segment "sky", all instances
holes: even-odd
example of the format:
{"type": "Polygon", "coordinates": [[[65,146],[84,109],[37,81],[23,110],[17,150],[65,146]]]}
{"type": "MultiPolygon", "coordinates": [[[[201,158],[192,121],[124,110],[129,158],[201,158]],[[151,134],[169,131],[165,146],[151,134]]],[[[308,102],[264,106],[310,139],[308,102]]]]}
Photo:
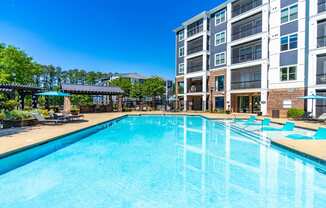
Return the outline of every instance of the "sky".
{"type": "Polygon", "coordinates": [[[107,72],[136,72],[146,75],[157,75],[171,79],[175,76],[175,35],[172,30],[176,28],[184,21],[205,10],[209,10],[220,4],[224,0],[136,0],[58,0],[1,0],[0,9],[0,42],[13,45],[23,50],[39,63],[60,66],[64,69],[80,69],[107,72]]]}

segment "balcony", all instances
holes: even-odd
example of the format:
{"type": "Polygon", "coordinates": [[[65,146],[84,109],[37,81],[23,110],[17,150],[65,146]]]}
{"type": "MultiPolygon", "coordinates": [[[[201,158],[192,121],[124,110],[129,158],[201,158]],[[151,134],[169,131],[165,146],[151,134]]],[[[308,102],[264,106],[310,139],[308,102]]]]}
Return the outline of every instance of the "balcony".
{"type": "Polygon", "coordinates": [[[198,78],[191,78],[187,80],[187,84],[188,88],[187,89],[187,93],[199,93],[203,92],[202,83],[202,78],[200,77],[196,77],[198,78]]]}
{"type": "Polygon", "coordinates": [[[322,84],[326,84],[326,74],[324,73],[322,74],[317,74],[316,77],[316,84],[318,85],[322,84]]]}
{"type": "Polygon", "coordinates": [[[231,88],[232,90],[245,89],[249,89],[260,88],[261,86],[261,80],[252,80],[252,81],[236,82],[232,82],[231,84],[231,88]]]}
{"type": "Polygon", "coordinates": [[[242,68],[239,69],[231,70],[231,90],[248,89],[260,88],[261,86],[261,65],[258,65],[258,66],[242,68]]]}
{"type": "Polygon", "coordinates": [[[318,0],[318,13],[320,13],[326,11],[326,0],[318,0]]]}
{"type": "Polygon", "coordinates": [[[235,64],[247,62],[256,60],[261,59],[262,55],[261,50],[261,41],[259,40],[260,41],[255,41],[248,43],[239,45],[232,48],[232,64],[235,64]]]}
{"type": "Polygon", "coordinates": [[[187,28],[187,36],[188,38],[193,36],[203,31],[203,19],[202,19],[198,21],[189,25],[187,28]]]}
{"type": "Polygon", "coordinates": [[[189,73],[201,71],[203,70],[203,56],[197,56],[199,57],[195,57],[187,60],[187,73],[189,73]]]}
{"type": "Polygon", "coordinates": [[[235,17],[242,14],[246,12],[262,5],[262,0],[249,0],[245,1],[241,0],[242,1],[238,1],[232,4],[232,17],[235,17]]]}
{"type": "Polygon", "coordinates": [[[253,35],[262,32],[262,17],[261,13],[256,15],[255,15],[243,20],[237,22],[232,25],[232,39],[233,41],[236,40],[253,35]]]}
{"type": "Polygon", "coordinates": [[[194,53],[199,52],[203,50],[203,38],[202,36],[200,37],[195,39],[188,42],[187,50],[187,54],[189,55],[194,53]]]}
{"type": "Polygon", "coordinates": [[[317,37],[317,48],[324,47],[326,46],[326,36],[319,36],[321,37],[317,37]]]}

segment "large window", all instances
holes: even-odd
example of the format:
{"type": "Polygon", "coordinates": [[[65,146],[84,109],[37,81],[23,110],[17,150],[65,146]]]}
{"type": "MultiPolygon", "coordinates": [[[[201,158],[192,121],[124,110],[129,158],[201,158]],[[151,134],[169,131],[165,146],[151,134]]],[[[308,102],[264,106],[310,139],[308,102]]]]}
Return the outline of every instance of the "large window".
{"type": "Polygon", "coordinates": [[[318,55],[317,58],[317,69],[316,80],[317,78],[316,83],[319,84],[326,84],[326,54],[321,54],[323,55],[318,55]]]}
{"type": "Polygon", "coordinates": [[[285,51],[295,49],[297,48],[297,34],[293,34],[289,35],[286,35],[281,37],[280,42],[281,47],[281,51],[285,51]]]}
{"type": "Polygon", "coordinates": [[[178,34],[178,39],[179,41],[183,41],[184,39],[184,31],[180,31],[178,34]]]}
{"type": "Polygon", "coordinates": [[[224,9],[220,11],[215,14],[215,25],[221,24],[222,23],[226,21],[226,10],[224,9]]]}
{"type": "Polygon", "coordinates": [[[318,13],[320,13],[326,11],[326,0],[318,0],[318,13]]]}
{"type": "Polygon", "coordinates": [[[218,91],[224,91],[224,75],[219,76],[215,77],[215,90],[218,91]]]}
{"type": "Polygon", "coordinates": [[[298,17],[298,8],[297,4],[293,5],[292,5],[288,7],[283,8],[281,11],[281,22],[282,24],[290,22],[296,20],[298,17]]]}
{"type": "Polygon", "coordinates": [[[297,67],[295,66],[284,66],[286,67],[281,67],[280,70],[280,80],[283,81],[289,81],[296,80],[297,78],[297,67]]]}
{"type": "Polygon", "coordinates": [[[178,73],[180,74],[184,73],[184,63],[180,63],[178,67],[178,73]]]}
{"type": "Polygon", "coordinates": [[[215,66],[219,66],[225,64],[225,52],[221,52],[223,53],[219,53],[215,54],[215,66]]]}
{"type": "Polygon", "coordinates": [[[180,47],[179,50],[179,57],[184,57],[184,47],[180,47]]]}
{"type": "Polygon", "coordinates": [[[325,47],[326,45],[326,20],[320,20],[322,21],[318,21],[317,26],[317,46],[318,48],[323,47],[325,47]]]}
{"type": "Polygon", "coordinates": [[[217,46],[221,44],[225,43],[226,38],[225,35],[226,34],[225,31],[221,31],[223,32],[216,33],[215,36],[215,46],[217,46]]]}

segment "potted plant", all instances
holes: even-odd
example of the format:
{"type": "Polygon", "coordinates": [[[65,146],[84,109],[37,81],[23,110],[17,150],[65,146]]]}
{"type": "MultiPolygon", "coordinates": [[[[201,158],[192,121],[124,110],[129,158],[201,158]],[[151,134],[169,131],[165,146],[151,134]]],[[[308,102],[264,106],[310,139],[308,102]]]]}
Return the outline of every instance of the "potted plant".
{"type": "Polygon", "coordinates": [[[35,125],[37,123],[35,119],[33,119],[30,112],[26,111],[16,110],[12,110],[14,111],[6,112],[5,118],[3,121],[3,128],[20,127],[35,125]]]}
{"type": "Polygon", "coordinates": [[[5,118],[5,116],[3,112],[0,112],[0,129],[3,128],[3,121],[5,118]]]}

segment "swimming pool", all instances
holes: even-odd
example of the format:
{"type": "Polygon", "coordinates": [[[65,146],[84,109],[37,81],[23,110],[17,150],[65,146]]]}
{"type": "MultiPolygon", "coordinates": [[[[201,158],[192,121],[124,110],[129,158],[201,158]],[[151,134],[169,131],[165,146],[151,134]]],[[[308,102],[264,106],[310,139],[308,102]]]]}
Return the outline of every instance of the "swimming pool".
{"type": "Polygon", "coordinates": [[[19,167],[17,160],[21,160],[27,156],[13,157],[0,165],[16,164],[11,169],[2,167],[8,171],[0,175],[0,207],[6,208],[44,207],[48,208],[57,207],[106,207],[139,207],[143,208],[152,207],[289,207],[325,207],[326,201],[326,168],[288,152],[272,147],[265,143],[257,142],[255,138],[244,132],[236,132],[226,123],[209,120],[201,117],[191,116],[130,116],[109,124],[101,125],[78,141],[79,136],[70,135],[71,140],[59,143],[66,138],[55,141],[57,148],[53,148],[53,144],[48,143],[46,149],[40,146],[33,149],[29,154],[38,155],[41,150],[43,157],[19,167]],[[53,153],[46,155],[47,149],[53,153]]]}

